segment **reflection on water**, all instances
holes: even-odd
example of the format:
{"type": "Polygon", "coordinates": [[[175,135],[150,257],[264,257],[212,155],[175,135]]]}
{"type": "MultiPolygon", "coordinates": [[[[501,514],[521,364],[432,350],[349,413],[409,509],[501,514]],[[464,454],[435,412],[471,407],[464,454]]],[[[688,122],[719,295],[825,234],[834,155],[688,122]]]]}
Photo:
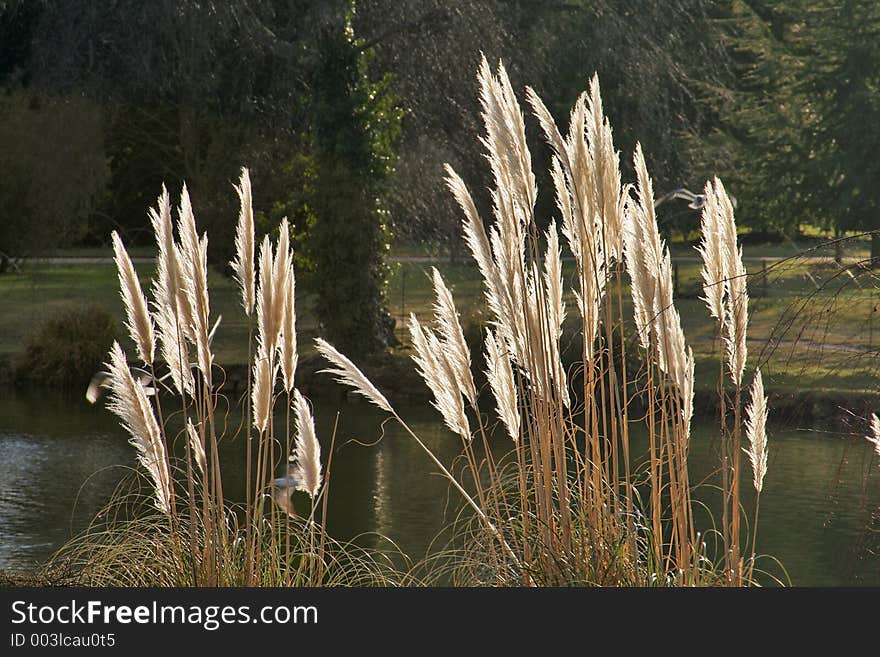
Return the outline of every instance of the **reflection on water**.
{"type": "MultiPolygon", "coordinates": [[[[81,530],[110,497],[114,488],[135,463],[134,451],[108,411],[91,407],[77,395],[69,399],[53,393],[0,390],[0,568],[23,570],[36,566],[73,534],[81,530]]],[[[880,536],[865,530],[880,511],[880,466],[865,440],[788,427],[770,433],[770,464],[761,501],[758,552],[779,558],[795,585],[880,585],[880,536]]],[[[334,536],[344,539],[371,533],[384,534],[415,560],[424,557],[433,538],[452,521],[460,501],[411,439],[391,423],[381,426],[382,415],[369,405],[340,398],[314,409],[326,460],[336,413],[340,411],[331,480],[328,526],[334,536]]],[[[458,440],[444,430],[435,416],[418,407],[401,413],[446,464],[458,455],[458,440]]],[[[239,437],[223,443],[224,485],[232,499],[243,499],[245,441],[239,437]]],[[[712,439],[711,427],[695,426],[690,464],[694,483],[703,479],[717,466],[717,442],[712,439]]],[[[697,496],[711,507],[717,500],[717,491],[705,485],[697,496]]],[[[751,519],[754,502],[749,481],[745,482],[743,503],[751,519]]],[[[500,454],[508,444],[499,439],[496,446],[500,454]]],[[[645,448],[636,437],[633,452],[645,448]]],[[[305,499],[297,500],[303,512],[307,512],[305,499]]],[[[764,567],[779,572],[769,559],[764,567]]],[[[228,421],[233,430],[240,420],[233,418],[228,421]]]]}

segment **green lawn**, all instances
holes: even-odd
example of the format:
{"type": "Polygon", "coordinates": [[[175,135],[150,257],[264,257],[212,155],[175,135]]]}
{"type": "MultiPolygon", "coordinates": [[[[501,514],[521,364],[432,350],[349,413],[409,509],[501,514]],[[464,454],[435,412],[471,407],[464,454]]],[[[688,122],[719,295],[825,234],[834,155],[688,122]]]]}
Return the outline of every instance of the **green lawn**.
{"type": "MultiPolygon", "coordinates": [[[[121,327],[124,320],[124,312],[118,290],[118,283],[115,264],[33,265],[24,264],[20,273],[0,276],[0,306],[4,310],[0,314],[0,356],[9,356],[18,352],[26,336],[43,317],[64,306],[94,304],[105,309],[117,318],[121,327]]],[[[211,268],[209,272],[209,286],[212,320],[222,315],[221,324],[215,336],[214,346],[218,364],[235,365],[247,362],[248,322],[240,305],[237,284],[230,278],[211,268]]],[[[315,324],[308,310],[310,300],[301,297],[299,301],[301,310],[299,325],[304,337],[315,333],[315,324]]],[[[154,272],[153,264],[135,264],[143,288],[147,292],[154,272]]],[[[122,342],[131,352],[133,346],[126,337],[122,342]]]]}
{"type": "MultiPolygon", "coordinates": [[[[845,269],[831,262],[798,258],[781,262],[746,261],[750,276],[749,367],[761,364],[768,386],[778,391],[793,390],[868,391],[877,389],[880,381],[875,350],[880,348],[880,292],[874,272],[853,268],[845,269]]],[[[114,264],[24,265],[19,273],[0,276],[0,358],[18,353],[25,338],[42,318],[63,305],[96,303],[122,321],[123,313],[114,264]]],[[[716,329],[700,299],[700,263],[691,259],[678,261],[677,304],[689,344],[693,347],[698,363],[698,385],[709,388],[715,385],[718,351],[716,329]]],[[[217,363],[232,366],[246,362],[248,325],[241,309],[235,282],[213,269],[209,275],[212,317],[223,316],[215,341],[217,363]]],[[[433,296],[430,279],[430,262],[406,262],[393,265],[387,292],[389,310],[397,322],[397,334],[405,349],[408,339],[404,319],[413,311],[422,319],[430,318],[433,296]]],[[[477,326],[485,321],[482,285],[476,268],[466,259],[456,265],[443,258],[436,263],[452,291],[465,325],[477,326]]],[[[307,350],[317,330],[308,295],[302,290],[297,304],[301,347],[307,350]]],[[[779,258],[779,244],[764,248],[752,245],[744,250],[747,257],[779,258]]],[[[146,290],[153,272],[153,265],[135,264],[146,290]]],[[[567,280],[573,279],[573,265],[568,261],[564,269],[567,280]]],[[[624,290],[625,315],[629,317],[629,290],[624,290]]],[[[691,251],[678,245],[673,252],[688,257],[691,251]]],[[[569,315],[576,309],[571,294],[567,298],[569,315]]],[[[91,251],[88,257],[101,257],[102,251],[91,251]]],[[[422,255],[416,248],[404,255],[422,255]]]]}
{"type": "MultiPolygon", "coordinates": [[[[876,352],[880,347],[880,289],[874,273],[863,269],[845,269],[833,263],[795,259],[784,262],[768,261],[764,272],[760,262],[746,261],[750,277],[749,371],[760,364],[767,385],[778,392],[809,390],[835,392],[865,392],[880,389],[880,361],[876,352]]],[[[693,348],[697,362],[697,385],[703,388],[714,388],[717,378],[719,347],[716,326],[700,298],[700,262],[685,261],[678,264],[677,306],[688,342],[693,348]]],[[[432,298],[429,263],[401,263],[390,280],[388,295],[391,312],[398,321],[398,335],[405,343],[406,335],[402,320],[412,311],[422,320],[430,319],[432,298]]],[[[452,291],[464,323],[478,321],[484,308],[481,283],[476,267],[465,264],[452,265],[445,261],[436,263],[452,291]]],[[[630,290],[624,289],[624,316],[631,317],[630,290]]],[[[573,296],[569,293],[566,299],[569,314],[577,311],[573,296]]],[[[566,281],[573,280],[573,263],[565,263],[566,281]]],[[[750,251],[758,257],[774,257],[754,246],[750,251]]]]}

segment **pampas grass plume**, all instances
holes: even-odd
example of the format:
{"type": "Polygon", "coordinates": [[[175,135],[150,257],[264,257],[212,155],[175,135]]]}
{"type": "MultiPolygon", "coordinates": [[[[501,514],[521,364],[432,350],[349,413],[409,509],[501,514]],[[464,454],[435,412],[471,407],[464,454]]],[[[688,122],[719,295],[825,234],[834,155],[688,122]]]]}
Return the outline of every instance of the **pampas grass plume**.
{"type": "Polygon", "coordinates": [[[296,430],[294,478],[299,482],[297,488],[304,491],[314,500],[317,496],[321,486],[321,467],[320,458],[321,450],[316,435],[313,415],[306,400],[298,390],[294,389],[294,402],[296,430]]]}
{"type": "Polygon", "coordinates": [[[240,200],[240,209],[235,240],[235,257],[230,263],[241,289],[241,301],[246,315],[251,316],[255,303],[254,241],[254,225],[252,201],[251,183],[248,168],[242,168],[239,184],[235,188],[240,200]]]}
{"type": "Polygon", "coordinates": [[[745,410],[746,415],[745,420],[746,435],[749,442],[749,449],[744,449],[750,460],[753,471],[753,482],[756,492],[761,493],[763,486],[763,481],[767,471],[767,447],[766,422],[768,414],[767,399],[765,395],[761,372],[757,369],[751,389],[751,399],[745,410]]]}
{"type": "Polygon", "coordinates": [[[120,418],[124,427],[131,434],[130,442],[137,449],[139,461],[147,471],[153,483],[155,495],[154,505],[165,514],[170,514],[171,484],[161,432],[143,386],[132,376],[124,353],[118,342],[114,341],[110,353],[110,361],[106,363],[110,376],[108,385],[110,392],[108,408],[120,418]]]}
{"type": "Polygon", "coordinates": [[[879,458],[880,456],[880,419],[875,413],[871,413],[871,435],[866,436],[867,440],[873,444],[875,452],[879,458]]]}
{"type": "Polygon", "coordinates": [[[127,317],[126,326],[137,347],[138,355],[143,362],[148,365],[152,364],[155,352],[155,337],[153,323],[148,311],[147,301],[144,295],[136,272],[133,265],[117,232],[113,230],[112,237],[121,293],[127,317]]]}
{"type": "Polygon", "coordinates": [[[322,373],[327,373],[335,376],[337,381],[352,388],[358,393],[383,410],[394,415],[394,411],[389,402],[369,380],[350,360],[322,338],[315,338],[316,350],[336,367],[322,370],[322,373]]]}

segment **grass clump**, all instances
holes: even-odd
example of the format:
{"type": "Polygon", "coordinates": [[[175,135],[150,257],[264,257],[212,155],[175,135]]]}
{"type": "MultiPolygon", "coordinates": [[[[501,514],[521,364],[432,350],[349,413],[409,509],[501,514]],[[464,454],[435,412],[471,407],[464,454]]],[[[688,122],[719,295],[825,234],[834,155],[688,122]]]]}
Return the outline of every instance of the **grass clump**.
{"type": "MultiPolygon", "coordinates": [[[[538,96],[528,89],[528,100],[553,154],[551,173],[560,219],[546,224],[535,215],[537,192],[521,109],[502,65],[494,73],[484,59],[479,74],[485,146],[493,180],[493,224],[487,229],[462,179],[449,167],[447,184],[464,215],[464,235],[481,275],[486,314],[479,336],[464,330],[451,290],[437,270],[432,271],[433,315],[429,322],[410,315],[408,327],[415,364],[445,425],[461,441],[462,474],[440,460],[354,362],[322,338],[315,341],[317,352],[331,364],[325,371],[385,412],[418,445],[463,502],[458,546],[432,562],[460,584],[537,586],[580,585],[747,585],[754,582],[755,544],[739,498],[747,460],[755,465],[754,484],[759,494],[766,471],[766,402],[759,372],[747,371],[748,292],[731,202],[719,181],[706,186],[700,249],[706,322],[718,336],[717,387],[723,408],[732,409],[733,422],[720,421],[722,524],[701,530],[688,465],[695,386],[695,360],[676,305],[670,254],[658,231],[651,179],[640,146],[634,152],[635,183],[624,184],[596,78],[575,105],[563,134],[538,96]],[[650,437],[647,461],[633,462],[629,435],[639,429],[650,437]],[[564,358],[563,325],[578,333],[579,359],[564,358]],[[489,446],[493,433],[507,436],[510,455],[497,460],[489,446]],[[561,262],[566,249],[575,264],[569,289],[561,262]],[[479,384],[473,369],[484,371],[486,384],[479,384]]],[[[150,216],[158,246],[157,271],[147,298],[121,240],[113,236],[127,328],[136,347],[133,367],[117,342],[112,347],[103,384],[148,476],[149,504],[64,549],[90,582],[148,585],[285,585],[412,582],[389,569],[381,556],[334,542],[325,532],[334,436],[324,459],[308,402],[297,387],[296,281],[287,221],[282,222],[277,240],[255,240],[249,175],[244,169],[237,190],[241,204],[233,265],[248,329],[248,382],[241,400],[245,420],[235,436],[222,436],[216,416],[225,407],[223,374],[212,347],[219,322],[212,314],[207,277],[207,235],[199,235],[185,186],[173,222],[170,198],[164,190],[150,216]],[[224,489],[218,444],[236,437],[246,442],[246,500],[232,504],[224,489]],[[307,496],[310,514],[302,519],[293,512],[292,495],[307,496]]]]}
{"type": "Polygon", "coordinates": [[[34,331],[26,336],[22,351],[13,359],[14,377],[20,383],[60,387],[69,387],[85,385],[104,359],[107,347],[118,336],[118,326],[112,315],[102,307],[94,304],[70,305],[54,310],[38,323],[34,331]]]}
{"type": "MultiPolygon", "coordinates": [[[[447,182],[464,215],[464,235],[480,273],[489,320],[483,336],[482,362],[489,388],[477,389],[472,371],[473,356],[451,294],[440,273],[433,271],[434,305],[430,323],[411,315],[409,325],[416,366],[434,397],[433,405],[450,431],[460,439],[468,480],[460,480],[430,450],[352,361],[322,341],[317,348],[334,366],[329,372],[389,414],[419,444],[466,503],[461,544],[443,566],[457,583],[489,585],[745,585],[753,582],[755,555],[742,524],[739,482],[743,478],[741,426],[748,318],[746,277],[730,200],[719,181],[707,186],[703,222],[704,299],[725,345],[718,355],[718,392],[736,416],[732,426],[720,425],[723,520],[711,546],[697,526],[688,462],[695,387],[695,361],[676,308],[670,254],[658,231],[651,180],[639,145],[634,153],[635,185],[624,185],[596,78],[571,111],[568,132],[562,133],[538,96],[529,88],[528,100],[554,155],[551,170],[561,220],[541,229],[535,210],[537,193],[522,113],[503,66],[494,73],[484,59],[479,75],[485,148],[492,175],[493,225],[487,230],[462,179],[449,167],[447,182]],[[563,359],[563,322],[570,312],[582,345],[579,359],[573,366],[563,359]],[[629,435],[637,426],[648,432],[650,448],[646,463],[632,462],[629,435]],[[509,437],[512,452],[507,459],[494,460],[487,435],[497,431],[509,437]],[[575,262],[572,293],[567,295],[562,263],[564,244],[575,262]],[[626,342],[639,345],[640,363],[632,367],[626,342]],[[494,412],[486,414],[479,400],[487,394],[494,412]],[[631,303],[624,304],[626,282],[630,289],[631,303]],[[565,298],[575,297],[574,310],[568,310],[565,298]]],[[[758,374],[747,414],[750,461],[766,469],[765,404],[758,374]]]]}
{"type": "Polygon", "coordinates": [[[88,533],[62,548],[52,563],[70,563],[88,584],[166,586],[380,584],[394,583],[390,562],[356,547],[337,543],[324,533],[331,461],[324,468],[310,405],[295,386],[297,354],[295,279],[288,224],[284,220],[275,244],[267,236],[256,250],[249,173],[244,169],[237,190],[241,206],[233,265],[240,290],[240,304],[248,326],[247,388],[241,398],[244,420],[233,435],[225,435],[224,413],[231,403],[224,392],[225,374],[215,358],[214,339],[221,319],[212,315],[208,284],[207,235],[198,233],[189,194],[184,186],[174,220],[170,196],[164,189],[150,215],[158,252],[155,276],[146,292],[118,235],[113,234],[114,252],[127,329],[135,350],[132,357],[114,340],[103,370],[94,376],[86,394],[94,403],[106,388],[109,407],[130,435],[149,495],[119,494],[88,533]],[[246,500],[228,500],[220,464],[219,443],[236,438],[247,442],[246,500]],[[296,514],[291,496],[303,494],[310,498],[310,513],[305,519],[296,514]]]}

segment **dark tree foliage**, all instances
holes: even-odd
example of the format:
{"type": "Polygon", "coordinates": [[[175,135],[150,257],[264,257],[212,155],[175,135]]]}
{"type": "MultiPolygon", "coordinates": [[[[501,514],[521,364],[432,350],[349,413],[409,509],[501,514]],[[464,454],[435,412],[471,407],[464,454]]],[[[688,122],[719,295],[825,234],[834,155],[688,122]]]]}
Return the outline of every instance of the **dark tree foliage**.
{"type": "Polygon", "coordinates": [[[29,80],[29,63],[31,51],[31,42],[34,30],[42,11],[44,3],[37,0],[0,0],[0,84],[6,85],[15,84],[26,84],[29,80]]]}
{"type": "Polygon", "coordinates": [[[817,130],[816,106],[801,82],[805,63],[795,36],[803,27],[803,15],[798,3],[752,2],[733,0],[720,8],[717,18],[724,42],[733,63],[735,76],[729,85],[707,90],[706,101],[716,109],[719,122],[709,134],[694,134],[691,149],[703,162],[718,162],[718,173],[738,199],[738,222],[758,229],[791,233],[801,223],[820,223],[821,189],[812,166],[806,166],[812,157],[811,146],[816,141],[808,136],[817,130]]]}
{"type": "MultiPolygon", "coordinates": [[[[597,72],[625,166],[629,166],[636,139],[642,140],[660,192],[684,184],[699,186],[717,167],[700,167],[682,134],[705,132],[714,117],[711,107],[700,102],[706,88],[717,88],[730,72],[708,10],[715,4],[707,0],[501,0],[361,0],[356,21],[361,35],[375,46],[377,67],[394,72],[393,86],[405,109],[398,166],[391,197],[396,235],[416,241],[433,240],[456,250],[460,217],[443,184],[443,162],[450,162],[469,184],[484,215],[489,209],[485,163],[479,148],[473,147],[481,131],[475,78],[481,52],[493,63],[502,59],[518,92],[531,84],[563,124],[567,123],[569,108],[597,72]]],[[[539,186],[539,216],[548,217],[555,212],[551,183],[546,175],[548,156],[537,124],[527,116],[527,130],[535,155],[534,164],[539,186]]]]}
{"type": "Polygon", "coordinates": [[[841,230],[875,230],[880,224],[880,194],[876,183],[879,173],[876,155],[880,122],[880,4],[867,0],[729,0],[720,16],[727,46],[735,65],[735,83],[709,95],[718,110],[719,124],[714,134],[693,144],[708,157],[725,163],[725,174],[748,193],[742,195],[740,212],[750,226],[790,231],[805,223],[841,230]]]}
{"type": "Polygon", "coordinates": [[[93,225],[95,239],[102,242],[111,227],[121,229],[131,241],[147,238],[145,208],[153,203],[163,181],[176,185],[185,180],[198,208],[200,224],[212,232],[212,259],[222,263],[230,253],[235,197],[230,185],[242,163],[253,168],[258,194],[297,184],[276,174],[276,163],[290,157],[292,136],[303,127],[302,102],[303,30],[322,18],[324,9],[309,10],[309,3],[274,0],[251,0],[237,3],[165,0],[144,3],[133,0],[47,0],[32,40],[30,65],[33,87],[44,92],[86,94],[102,104],[106,118],[108,155],[111,171],[107,203],[93,225]]]}
{"type": "Polygon", "coordinates": [[[108,174],[103,147],[103,127],[99,108],[87,99],[74,97],[48,97],[16,88],[0,92],[0,260],[37,255],[76,241],[86,233],[89,217],[102,199],[108,174]]]}
{"type": "Polygon", "coordinates": [[[317,63],[310,76],[312,125],[317,176],[313,198],[315,218],[309,237],[309,254],[314,266],[314,286],[318,297],[316,310],[326,336],[349,354],[362,355],[378,351],[387,346],[393,335],[393,323],[385,308],[384,290],[388,273],[385,260],[389,239],[388,213],[382,201],[384,182],[393,169],[394,157],[393,145],[400,119],[393,97],[389,95],[387,78],[372,83],[367,74],[368,58],[362,43],[354,35],[350,18],[354,7],[352,2],[346,19],[323,29],[319,37],[317,63]]]}
{"type": "Polygon", "coordinates": [[[284,215],[294,223],[298,265],[318,295],[317,309],[328,336],[355,353],[372,352],[386,345],[392,334],[383,304],[389,219],[381,200],[392,162],[399,116],[382,74],[373,83],[368,73],[369,45],[354,39],[350,20],[355,3],[338,0],[244,0],[232,3],[209,0],[44,0],[33,13],[0,7],[0,28],[5,34],[19,28],[28,35],[13,42],[0,63],[5,79],[27,80],[31,94],[87,97],[99,113],[104,132],[97,141],[110,168],[102,204],[91,212],[87,240],[104,244],[111,229],[121,230],[129,244],[149,241],[146,208],[153,204],[163,182],[169,183],[175,196],[181,180],[187,183],[201,227],[211,235],[210,259],[224,265],[231,256],[237,199],[231,187],[242,164],[252,169],[258,228],[271,233],[284,215]]]}
{"type": "Polygon", "coordinates": [[[807,55],[811,64],[805,71],[805,86],[815,102],[818,119],[811,146],[819,156],[812,161],[821,168],[815,175],[824,177],[825,206],[832,216],[833,225],[839,230],[856,230],[863,231],[880,229],[880,162],[877,157],[880,140],[880,4],[866,0],[844,0],[836,2],[827,1],[808,5],[807,21],[808,29],[815,34],[815,41],[807,55]]]}

